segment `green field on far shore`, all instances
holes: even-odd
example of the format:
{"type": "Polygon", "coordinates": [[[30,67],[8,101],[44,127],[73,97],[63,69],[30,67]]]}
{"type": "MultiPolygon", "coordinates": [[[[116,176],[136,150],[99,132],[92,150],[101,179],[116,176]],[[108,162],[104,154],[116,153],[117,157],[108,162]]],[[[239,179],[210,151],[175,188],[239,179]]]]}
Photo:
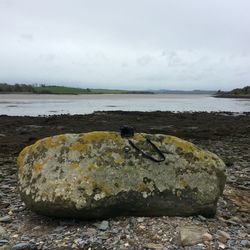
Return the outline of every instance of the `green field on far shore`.
{"type": "Polygon", "coordinates": [[[70,87],[63,86],[49,85],[40,84],[42,85],[17,84],[12,85],[10,84],[4,83],[0,83],[0,93],[5,94],[21,93],[40,94],[69,94],[73,95],[84,94],[148,94],[153,92],[145,91],[131,91],[125,90],[105,89],[82,88],[70,87]]]}
{"type": "Polygon", "coordinates": [[[38,87],[34,87],[34,93],[41,94],[83,94],[122,94],[129,93],[129,91],[124,90],[120,90],[102,89],[92,89],[88,88],[84,89],[80,88],[76,88],[61,86],[40,86],[38,87]]]}

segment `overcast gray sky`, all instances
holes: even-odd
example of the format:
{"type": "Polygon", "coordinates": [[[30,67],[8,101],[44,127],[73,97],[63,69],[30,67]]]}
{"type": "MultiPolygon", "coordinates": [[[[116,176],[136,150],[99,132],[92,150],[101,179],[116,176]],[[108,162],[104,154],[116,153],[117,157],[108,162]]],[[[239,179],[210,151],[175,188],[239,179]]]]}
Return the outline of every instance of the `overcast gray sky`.
{"type": "Polygon", "coordinates": [[[250,0],[118,0],[12,0],[0,0],[0,82],[17,83],[43,83],[62,84],[74,86],[99,88],[142,89],[229,89],[250,84],[250,0]]]}

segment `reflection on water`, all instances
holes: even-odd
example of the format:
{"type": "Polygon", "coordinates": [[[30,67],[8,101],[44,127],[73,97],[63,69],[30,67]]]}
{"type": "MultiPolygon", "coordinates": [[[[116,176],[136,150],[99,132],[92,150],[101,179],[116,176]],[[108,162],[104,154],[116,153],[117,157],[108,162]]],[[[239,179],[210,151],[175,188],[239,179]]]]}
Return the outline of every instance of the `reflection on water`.
{"type": "Polygon", "coordinates": [[[220,111],[243,112],[250,112],[250,99],[214,98],[207,95],[191,95],[187,94],[183,95],[169,94],[152,95],[146,94],[147,95],[127,94],[121,95],[117,94],[85,95],[24,95],[22,94],[14,95],[5,94],[0,96],[0,114],[13,115],[18,115],[22,116],[27,115],[32,116],[58,114],[84,114],[91,113],[95,111],[123,110],[126,111],[195,111],[220,111]]]}

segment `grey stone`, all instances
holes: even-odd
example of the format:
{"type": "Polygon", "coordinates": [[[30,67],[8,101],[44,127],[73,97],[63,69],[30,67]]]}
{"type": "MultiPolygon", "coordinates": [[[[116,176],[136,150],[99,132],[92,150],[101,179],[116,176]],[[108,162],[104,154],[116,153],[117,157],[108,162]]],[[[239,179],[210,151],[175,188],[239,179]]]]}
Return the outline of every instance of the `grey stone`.
{"type": "Polygon", "coordinates": [[[60,226],[56,227],[53,231],[56,233],[60,233],[64,231],[67,227],[65,226],[60,226]]]}
{"type": "Polygon", "coordinates": [[[11,217],[9,215],[5,215],[7,216],[0,217],[0,222],[5,222],[3,223],[10,222],[11,221],[11,217]]]}
{"type": "Polygon", "coordinates": [[[143,217],[139,217],[138,216],[137,221],[140,223],[144,222],[144,218],[143,217]]]}
{"type": "Polygon", "coordinates": [[[34,250],[38,248],[33,244],[28,243],[24,242],[23,243],[19,243],[13,246],[11,250],[34,250]]]}
{"type": "Polygon", "coordinates": [[[164,246],[161,244],[152,243],[148,243],[144,245],[144,248],[148,249],[157,250],[163,250],[164,246]]]}
{"type": "Polygon", "coordinates": [[[1,226],[0,227],[0,238],[3,239],[7,237],[7,234],[5,229],[1,226]]]}
{"type": "Polygon", "coordinates": [[[104,231],[108,229],[109,227],[109,222],[107,221],[102,221],[98,227],[98,229],[104,231]]]}
{"type": "Polygon", "coordinates": [[[9,245],[3,245],[5,246],[0,246],[0,250],[10,250],[11,249],[9,245]]]}
{"type": "Polygon", "coordinates": [[[158,134],[154,135],[146,134],[137,134],[131,139],[136,146],[155,158],[160,157],[146,141],[145,137],[149,138],[165,155],[166,159],[161,162],[155,162],[145,157],[129,144],[127,139],[121,137],[119,133],[98,131],[84,134],[68,134],[45,138],[26,148],[21,152],[18,158],[18,166],[19,189],[23,200],[30,209],[44,215],[60,217],[91,219],[104,218],[125,215],[148,216],[176,215],[181,216],[200,214],[204,216],[213,216],[216,211],[217,200],[222,193],[225,183],[225,163],[214,154],[203,150],[193,144],[176,137],[158,134]],[[130,147],[130,152],[124,153],[124,147],[130,147]]]}
{"type": "Polygon", "coordinates": [[[5,244],[9,243],[8,242],[8,240],[0,240],[0,245],[5,244]]]}
{"type": "Polygon", "coordinates": [[[223,242],[221,243],[226,243],[228,239],[229,240],[231,238],[229,234],[227,232],[220,230],[218,230],[217,235],[218,233],[219,238],[218,236],[219,241],[223,242]]]}
{"type": "MultiPolygon", "coordinates": [[[[97,230],[93,228],[87,228],[87,231],[82,233],[83,236],[90,236],[88,237],[95,235],[97,232],[97,230]]],[[[97,226],[98,228],[99,223],[97,226]]]]}
{"type": "Polygon", "coordinates": [[[198,217],[200,220],[204,222],[205,220],[206,222],[206,218],[204,216],[200,215],[198,215],[198,217]]]}
{"type": "Polygon", "coordinates": [[[193,246],[188,249],[189,250],[203,250],[204,249],[204,245],[198,246],[200,245],[196,246],[193,246]]]}
{"type": "Polygon", "coordinates": [[[242,240],[241,239],[240,244],[245,247],[250,247],[250,242],[247,240],[242,240]]]}
{"type": "Polygon", "coordinates": [[[203,236],[208,230],[202,227],[194,226],[188,226],[180,228],[179,233],[179,241],[180,245],[185,246],[192,246],[197,244],[203,242],[203,236]]]}

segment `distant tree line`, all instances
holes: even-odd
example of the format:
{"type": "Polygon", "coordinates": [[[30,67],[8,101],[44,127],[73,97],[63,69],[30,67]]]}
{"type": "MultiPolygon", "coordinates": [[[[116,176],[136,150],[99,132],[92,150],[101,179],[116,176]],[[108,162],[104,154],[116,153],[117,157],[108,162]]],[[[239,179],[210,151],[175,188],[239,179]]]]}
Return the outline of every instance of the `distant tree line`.
{"type": "Polygon", "coordinates": [[[0,83],[0,92],[4,93],[21,92],[30,93],[34,93],[35,91],[34,87],[32,85],[22,84],[18,84],[10,85],[6,83],[0,83]]]}
{"type": "Polygon", "coordinates": [[[237,96],[237,94],[250,95],[250,86],[247,86],[243,88],[242,89],[238,88],[231,91],[230,93],[232,94],[236,94],[237,96]]]}
{"type": "Polygon", "coordinates": [[[246,86],[242,88],[237,88],[227,92],[226,91],[222,91],[220,90],[215,94],[219,94],[223,95],[221,94],[230,95],[250,95],[250,86],[246,86]]]}
{"type": "Polygon", "coordinates": [[[219,90],[215,95],[215,97],[220,97],[237,98],[250,98],[250,86],[246,86],[242,88],[237,88],[227,92],[219,90]]]}
{"type": "Polygon", "coordinates": [[[96,89],[84,88],[86,89],[80,88],[70,87],[53,85],[37,84],[27,85],[29,84],[16,84],[12,85],[5,83],[0,83],[0,94],[22,93],[39,94],[153,94],[153,92],[147,91],[133,91],[123,90],[101,89],[96,89]]]}

